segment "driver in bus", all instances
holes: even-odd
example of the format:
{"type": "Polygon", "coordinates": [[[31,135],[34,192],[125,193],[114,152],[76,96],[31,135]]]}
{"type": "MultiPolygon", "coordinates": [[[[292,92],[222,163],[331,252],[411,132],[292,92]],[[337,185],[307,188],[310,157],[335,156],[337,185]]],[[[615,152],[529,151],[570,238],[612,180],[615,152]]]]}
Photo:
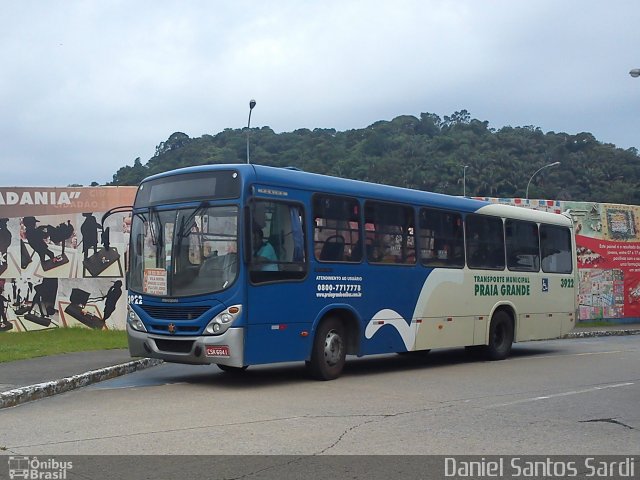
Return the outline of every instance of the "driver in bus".
{"type": "Polygon", "coordinates": [[[254,262],[258,264],[261,271],[278,271],[278,266],[276,262],[278,261],[274,248],[268,241],[264,240],[264,235],[262,230],[258,228],[254,229],[253,240],[254,262]]]}

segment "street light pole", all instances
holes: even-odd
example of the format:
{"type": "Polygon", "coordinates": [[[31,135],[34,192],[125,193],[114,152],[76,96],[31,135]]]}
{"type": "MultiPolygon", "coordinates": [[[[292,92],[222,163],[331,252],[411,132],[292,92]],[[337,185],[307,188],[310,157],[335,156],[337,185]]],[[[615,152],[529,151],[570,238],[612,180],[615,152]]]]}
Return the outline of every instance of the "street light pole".
{"type": "Polygon", "coordinates": [[[527,185],[526,192],[526,197],[524,198],[528,199],[528,193],[530,184],[532,180],[535,176],[538,173],[542,170],[546,168],[556,166],[560,164],[562,162],[557,161],[552,163],[545,165],[534,172],[533,174],[530,178],[527,185]]]}
{"type": "Polygon", "coordinates": [[[464,165],[463,168],[463,197],[466,197],[466,169],[470,167],[468,165],[464,165]]]}
{"type": "Polygon", "coordinates": [[[251,113],[253,109],[256,105],[256,101],[253,99],[251,99],[249,105],[250,109],[248,118],[247,133],[247,139],[246,144],[247,156],[246,154],[247,160],[247,164],[250,164],[250,149],[249,145],[250,127],[251,113]]]}

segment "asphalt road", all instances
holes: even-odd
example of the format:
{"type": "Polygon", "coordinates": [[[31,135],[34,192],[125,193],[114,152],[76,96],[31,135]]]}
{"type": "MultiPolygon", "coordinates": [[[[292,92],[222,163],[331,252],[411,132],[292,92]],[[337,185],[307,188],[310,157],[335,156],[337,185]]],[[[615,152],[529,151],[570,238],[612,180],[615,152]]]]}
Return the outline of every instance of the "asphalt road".
{"type": "Polygon", "coordinates": [[[255,454],[259,455],[430,454],[467,454],[490,455],[527,454],[607,454],[640,455],[640,335],[524,343],[516,345],[511,359],[499,362],[475,361],[461,349],[435,351],[423,360],[391,355],[349,360],[343,376],[332,382],[309,381],[302,363],[252,367],[241,375],[225,374],[214,366],[162,365],[78,390],[0,411],[0,449],[8,455],[129,454],[255,454]]]}

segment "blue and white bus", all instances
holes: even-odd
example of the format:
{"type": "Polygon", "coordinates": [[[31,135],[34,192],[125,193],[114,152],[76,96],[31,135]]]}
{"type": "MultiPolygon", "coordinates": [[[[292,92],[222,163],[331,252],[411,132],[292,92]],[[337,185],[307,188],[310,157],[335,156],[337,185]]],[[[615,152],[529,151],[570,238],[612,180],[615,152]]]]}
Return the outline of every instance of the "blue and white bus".
{"type": "Polygon", "coordinates": [[[575,320],[576,255],[572,221],[568,216],[444,195],[308,173],[287,168],[235,164],[191,167],[151,176],[141,183],[134,203],[129,252],[127,330],[131,355],[187,364],[216,364],[224,371],[240,371],[251,365],[304,360],[315,378],[327,380],[340,376],[347,356],[428,351],[435,348],[468,347],[484,352],[489,359],[507,358],[514,341],[556,338],[573,328],[575,320]]]}

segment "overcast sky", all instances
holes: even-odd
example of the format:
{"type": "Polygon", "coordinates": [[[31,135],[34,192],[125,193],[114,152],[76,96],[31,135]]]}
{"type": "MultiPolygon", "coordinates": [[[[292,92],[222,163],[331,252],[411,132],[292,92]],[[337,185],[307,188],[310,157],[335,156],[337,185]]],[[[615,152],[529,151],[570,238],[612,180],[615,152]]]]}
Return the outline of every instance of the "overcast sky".
{"type": "Polygon", "coordinates": [[[193,138],[247,125],[249,99],[258,101],[251,120],[252,127],[271,126],[277,133],[303,128],[361,129],[379,120],[428,112],[444,116],[466,108],[473,118],[488,121],[491,127],[535,125],[546,132],[592,132],[599,141],[625,148],[640,147],[640,78],[631,78],[628,70],[640,67],[640,1],[415,0],[229,1],[0,0],[0,186],[61,186],[110,181],[116,170],[140,157],[146,164],[158,144],[178,130],[193,138]]]}

